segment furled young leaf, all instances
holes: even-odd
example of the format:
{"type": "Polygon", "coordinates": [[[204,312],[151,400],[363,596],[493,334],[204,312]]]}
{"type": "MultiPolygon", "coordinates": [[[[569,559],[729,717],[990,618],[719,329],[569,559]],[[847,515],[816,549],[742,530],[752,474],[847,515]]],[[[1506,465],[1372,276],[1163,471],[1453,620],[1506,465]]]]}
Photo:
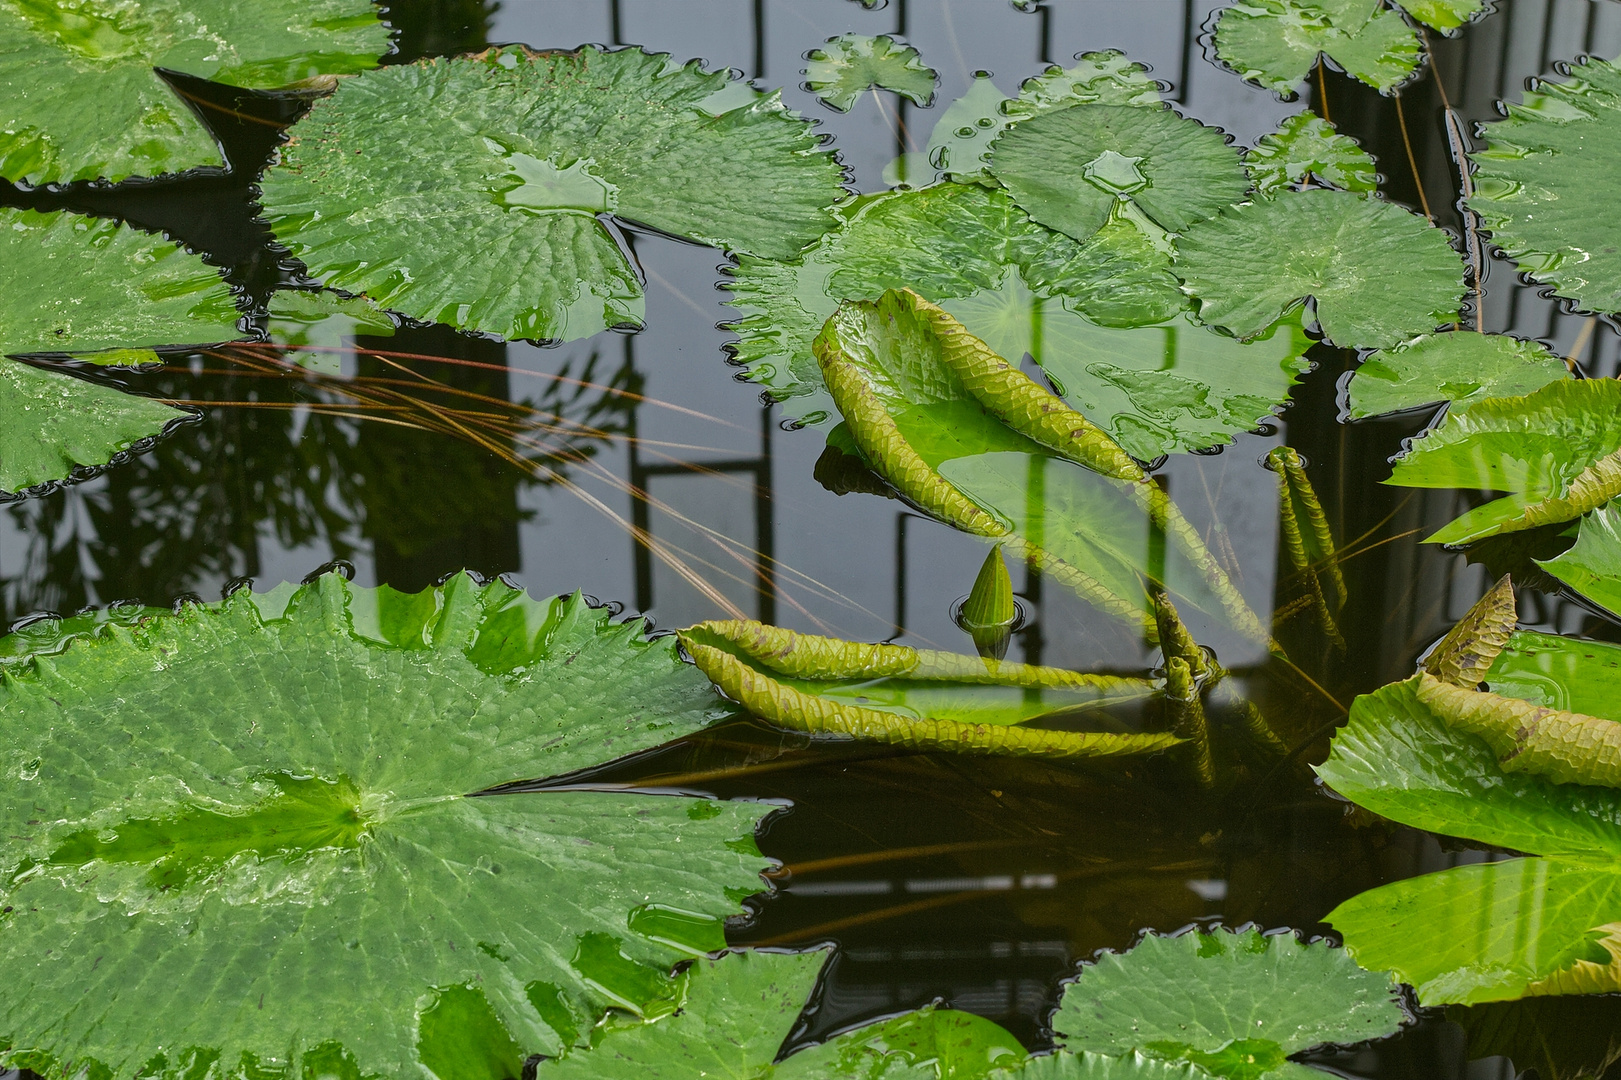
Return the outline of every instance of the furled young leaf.
{"type": "Polygon", "coordinates": [[[944,302],[943,306],[1002,357],[1029,356],[1038,363],[1057,394],[1073,408],[1094,421],[1134,457],[1148,462],[1168,453],[1208,450],[1257,427],[1279,411],[1297,377],[1310,367],[1304,356],[1311,343],[1298,318],[1287,318],[1247,343],[1200,325],[1185,311],[1160,323],[1129,328],[1103,327],[1069,310],[1060,299],[1037,297],[1011,273],[999,288],[944,302]]]}
{"type": "Polygon", "coordinates": [[[1602,194],[1590,183],[1594,175],[1607,175],[1621,165],[1621,69],[1600,59],[1587,59],[1577,68],[1573,77],[1560,81],[1538,81],[1536,90],[1526,92],[1521,104],[1510,105],[1508,119],[1486,125],[1487,149],[1470,155],[1476,167],[1475,188],[1468,205],[1481,216],[1494,241],[1524,272],[1591,311],[1611,313],[1621,310],[1621,229],[1602,194]]]}
{"type": "Polygon", "coordinates": [[[277,235],[323,284],[361,294],[408,316],[511,338],[572,339],[641,320],[641,284],[605,221],[609,215],[730,251],[788,259],[834,224],[827,208],[842,195],[840,168],[803,121],[782,107],[778,99],[732,82],[730,76],[634,49],[537,54],[512,46],[479,55],[384,68],[345,82],[295,126],[278,164],[260,181],[265,212],[277,235]]]}
{"type": "Polygon", "coordinates": [[[1305,184],[1310,178],[1334,188],[1355,192],[1377,191],[1378,177],[1374,161],[1354,139],[1339,133],[1332,124],[1307,111],[1288,117],[1275,132],[1263,136],[1244,156],[1244,163],[1256,193],[1264,196],[1305,184]]]}
{"type": "Polygon", "coordinates": [[[1425,540],[1430,543],[1464,544],[1492,535],[1577,519],[1621,492],[1621,383],[1611,379],[1560,380],[1522,397],[1486,399],[1465,412],[1450,414],[1443,425],[1414,440],[1407,452],[1397,458],[1390,485],[1419,488],[1456,488],[1509,493],[1464,514],[1425,540]]]}
{"type": "Polygon", "coordinates": [[[1413,74],[1423,56],[1418,37],[1398,13],[1383,8],[1379,0],[1240,0],[1222,12],[1214,32],[1218,59],[1243,77],[1285,95],[1294,93],[1323,54],[1349,75],[1387,94],[1413,74]]]}
{"type": "Polygon", "coordinates": [[[920,107],[931,105],[937,80],[936,72],[924,64],[917,50],[886,35],[872,36],[851,33],[831,38],[824,46],[811,52],[808,57],[806,88],[827,104],[841,112],[848,112],[860,95],[871,88],[888,90],[907,98],[920,107]]]}
{"type": "Polygon", "coordinates": [[[1458,28],[1485,9],[1484,0],[1392,0],[1392,2],[1418,21],[1434,29],[1445,32],[1458,28]]]}
{"type": "Polygon", "coordinates": [[[1621,508],[1611,503],[1590,512],[1582,517],[1575,545],[1552,559],[1537,563],[1579,593],[1612,612],[1621,611],[1621,508]]]}
{"type": "Polygon", "coordinates": [[[1450,727],[1480,737],[1497,756],[1499,765],[1506,773],[1529,773],[1558,783],[1595,785],[1621,788],[1621,724],[1604,718],[1536,705],[1517,698],[1450,685],[1424,673],[1419,676],[1415,695],[1450,727]]]}
{"type": "MultiPolygon", "coordinates": [[[[1112,328],[1157,325],[1173,319],[1188,303],[1168,271],[1168,258],[1132,221],[1115,220],[1084,246],[1033,222],[1001,190],[976,184],[943,183],[929,188],[861,197],[842,210],[843,225],[794,263],[743,258],[726,285],[744,316],[730,325],[741,337],[733,348],[736,359],[778,399],[809,398],[789,406],[798,417],[825,415],[826,400],[811,343],[843,299],[875,299],[889,288],[910,288],[938,303],[997,291],[1042,298],[1044,311],[1075,311],[1091,323],[1112,328]]],[[[1163,342],[1163,330],[1143,335],[1157,344],[1163,342]]],[[[993,333],[969,317],[970,330],[993,333]]]]}
{"type": "Polygon", "coordinates": [[[1158,486],[1102,431],[1007,363],[945,311],[909,291],[889,291],[877,302],[846,303],[830,320],[815,345],[828,388],[864,458],[879,475],[916,505],[963,531],[999,539],[1088,600],[1153,632],[1145,589],[1170,587],[1196,609],[1227,618],[1249,639],[1269,643],[1266,631],[1190,525],[1158,486]],[[1149,526],[1163,529],[1170,539],[1165,570],[1145,565],[1149,526]]]}
{"type": "Polygon", "coordinates": [[[1206,933],[1195,931],[1174,936],[1148,935],[1126,954],[1104,953],[1065,988],[1052,1024],[1056,1040],[1069,1050],[1121,1055],[1138,1051],[1164,1060],[1190,1062],[1216,1076],[1242,1080],[1271,1076],[1321,1076],[1286,1060],[1288,1056],[1321,1044],[1356,1042],[1393,1034],[1406,1020],[1391,977],[1361,969],[1346,952],[1323,943],[1303,944],[1291,933],[1264,936],[1257,931],[1206,933]]]}
{"type": "Polygon", "coordinates": [[[1463,265],[1444,232],[1417,215],[1375,198],[1344,191],[1290,191],[1232,208],[1192,227],[1177,240],[1173,270],[1198,301],[1200,319],[1246,338],[1266,330],[1300,299],[1311,296],[1323,335],[1341,347],[1389,346],[1457,319],[1463,292],[1463,265]]]}
{"type": "Polygon", "coordinates": [[[997,137],[991,151],[991,173],[1034,220],[1083,241],[1105,226],[1117,201],[1129,200],[1163,229],[1175,233],[1241,199],[1249,186],[1238,156],[1221,132],[1179,115],[1168,108],[1097,104],[1076,106],[1045,112],[1013,125],[997,137]]]}
{"type": "Polygon", "coordinates": [[[761,806],[578,791],[464,797],[512,781],[572,772],[691,732],[725,713],[700,674],[679,662],[672,641],[644,641],[640,622],[617,624],[578,597],[536,603],[502,583],[479,587],[464,575],[420,594],[353,588],[331,574],[306,587],[194,606],[127,628],[113,624],[0,677],[0,720],[5,724],[5,918],[0,951],[8,968],[29,973],[0,996],[7,1062],[51,1075],[159,1073],[197,1060],[277,1073],[326,1054],[355,1075],[404,1075],[425,1068],[449,1080],[483,1075],[434,1063],[456,1060],[455,1038],[479,1043],[481,1053],[557,1053],[582,1036],[605,1004],[652,1013],[669,1010],[664,973],[675,960],[723,946],[722,925],[766,865],[750,840],[761,806]]]}
{"type": "Polygon", "coordinates": [[[1148,74],[1146,69],[1116,50],[1084,53],[1070,69],[1054,64],[1022,83],[1018,97],[1009,99],[996,88],[989,75],[977,75],[969,90],[944,112],[932,132],[926,155],[927,163],[956,180],[982,180],[988,178],[991,143],[1008,125],[1044,112],[1080,104],[1100,104],[1162,107],[1159,85],[1148,74]]]}
{"type": "Polygon", "coordinates": [[[1454,412],[1464,410],[1486,398],[1526,395],[1552,382],[1567,378],[1569,373],[1563,362],[1538,342],[1463,330],[1426,335],[1368,355],[1347,385],[1348,416],[1362,418],[1451,401],[1454,412]]]}
{"type": "MultiPolygon", "coordinates": [[[[1380,887],[1345,902],[1327,916],[1364,967],[1390,970],[1415,987],[1422,1004],[1471,1003],[1547,994],[1621,990],[1621,945],[1613,931],[1621,922],[1621,792],[1504,771],[1485,741],[1450,726],[1420,697],[1417,678],[1357,698],[1319,774],[1335,791],[1376,813],[1411,826],[1539,856],[1469,865],[1380,887]]],[[[1620,648],[1517,632],[1486,676],[1490,690],[1614,720],[1620,648]]]]}
{"type": "MultiPolygon", "coordinates": [[[[219,342],[238,337],[234,299],[220,274],[174,244],[109,220],[0,208],[0,356],[89,353],[126,347],[219,342]]],[[[68,477],[76,465],[98,465],[140,440],[152,437],[183,415],[176,409],[55,371],[0,358],[0,490],[15,491],[68,477]]],[[[156,359],[149,354],[102,353],[120,362],[156,359]]]]}
{"type": "Polygon", "coordinates": [[[1295,577],[1304,583],[1323,629],[1333,644],[1343,650],[1345,643],[1338,627],[1337,616],[1347,601],[1348,594],[1331,528],[1307,472],[1304,460],[1292,447],[1280,446],[1267,453],[1264,464],[1279,475],[1280,487],[1278,507],[1281,545],[1295,571],[1295,577]]]}
{"type": "Polygon", "coordinates": [[[1063,757],[1102,757],[1155,752],[1181,741],[1167,734],[1127,735],[1084,733],[1019,727],[1027,718],[1146,697],[1153,689],[1143,680],[1079,673],[883,644],[873,645],[802,634],[756,623],[711,621],[680,631],[681,644],[715,685],[762,719],[796,730],[945,751],[1063,757]],[[1026,700],[1017,704],[985,695],[984,687],[1020,689],[1026,700]]]}
{"type": "Polygon", "coordinates": [[[0,177],[29,185],[166,173],[224,163],[213,137],[190,106],[153,69],[162,68],[243,87],[267,89],[322,75],[344,74],[372,67],[388,48],[389,33],[368,0],[143,0],[138,4],[107,0],[85,0],[70,4],[9,0],[0,4],[0,177]]]}
{"type": "Polygon", "coordinates": [[[1424,659],[1423,671],[1448,684],[1473,689],[1481,683],[1515,631],[1517,620],[1517,607],[1510,576],[1505,574],[1469,610],[1424,659]]]}

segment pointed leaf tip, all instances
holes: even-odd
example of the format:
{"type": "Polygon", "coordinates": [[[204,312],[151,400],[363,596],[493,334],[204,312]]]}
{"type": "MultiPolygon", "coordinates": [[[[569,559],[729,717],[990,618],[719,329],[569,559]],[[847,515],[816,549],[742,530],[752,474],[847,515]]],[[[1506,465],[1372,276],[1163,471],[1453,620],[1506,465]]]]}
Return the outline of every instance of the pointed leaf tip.
{"type": "Polygon", "coordinates": [[[1485,679],[1486,674],[1514,631],[1517,620],[1517,608],[1510,575],[1504,574],[1435,647],[1423,664],[1424,671],[1446,683],[1472,689],[1485,679]]]}

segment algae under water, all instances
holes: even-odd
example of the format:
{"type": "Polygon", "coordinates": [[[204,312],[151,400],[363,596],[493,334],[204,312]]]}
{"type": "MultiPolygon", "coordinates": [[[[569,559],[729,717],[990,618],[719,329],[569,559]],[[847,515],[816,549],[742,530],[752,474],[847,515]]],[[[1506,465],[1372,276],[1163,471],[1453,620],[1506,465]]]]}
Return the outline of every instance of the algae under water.
{"type": "MultiPolygon", "coordinates": [[[[1379,820],[1330,794],[1311,773],[1355,697],[1397,680],[1504,573],[1514,574],[1523,629],[1621,641],[1621,623],[1540,567],[1573,543],[1562,523],[1494,537],[1460,553],[1420,541],[1492,496],[1473,489],[1392,487],[1390,460],[1432,420],[1434,408],[1352,420],[1359,352],[1316,340],[1297,362],[1286,323],[1255,346],[1271,371],[1258,401],[1172,371],[1198,329],[1170,277],[1141,193],[1160,162],[1128,133],[1097,156],[1089,199],[1116,207],[1100,234],[956,255],[886,249],[894,230],[776,288],[814,291],[817,272],[924,290],[983,339],[1027,343],[1024,372],[1074,403],[1093,393],[1137,404],[1141,445],[1176,445],[1177,416],[1247,431],[1216,449],[1147,463],[1286,658],[1219,618],[1184,607],[1189,631],[1226,672],[1208,704],[1213,786],[1159,757],[1085,763],[924,753],[898,745],[821,741],[739,717],[628,758],[529,786],[780,801],[757,838],[777,888],[726,929],[732,946],[836,947],[791,1047],[933,1001],[997,1022],[1031,1050],[1053,1045],[1049,1022],[1077,962],[1194,924],[1327,934],[1326,913],[1373,887],[1505,855],[1379,820]],[[1149,267],[1133,284],[1159,313],[1145,329],[1086,324],[1045,298],[1040,258],[1062,249],[1081,265],[1149,267]],[[1271,723],[1281,747],[1256,750],[1245,701],[1271,723]]],[[[383,315],[374,308],[275,308],[304,278],[257,183],[313,95],[236,89],[176,71],[163,75],[219,140],[229,167],[113,184],[0,185],[0,206],[106,217],[170,236],[220,270],[246,306],[271,310],[269,343],[163,353],[161,366],[70,368],[77,378],[194,408],[197,414],[109,465],[0,504],[0,660],[51,642],[66,616],[95,607],[111,622],[192,597],[212,601],[244,578],[260,593],[336,564],[355,584],[418,592],[464,569],[547,597],[579,590],[672,629],[714,619],[753,619],[813,634],[972,653],[975,642],[954,618],[982,570],[988,543],[924,515],[876,476],[823,394],[762,401],[769,374],[730,365],[733,263],[718,249],[640,224],[631,206],[706,213],[650,165],[501,144],[492,184],[531,228],[565,216],[604,253],[612,301],[587,312],[593,291],[558,300],[562,325],[619,327],[557,345],[505,340],[383,315]]],[[[1116,118],[1152,94],[1236,141],[1229,155],[1206,130],[1198,153],[1232,185],[1243,183],[1239,153],[1308,108],[1373,157],[1386,201],[1449,230],[1470,269],[1461,326],[1538,342],[1590,378],[1621,375],[1621,331],[1546,295],[1477,235],[1457,157],[1486,147],[1472,127],[1579,55],[1621,55],[1621,5],[1608,0],[1502,0],[1450,36],[1426,30],[1427,61],[1390,97],[1330,66],[1315,68],[1292,102],[1220,65],[1217,0],[753,0],[395,0],[379,10],[396,35],[386,68],[518,42],[539,50],[634,46],[675,59],[739,73],[819,125],[857,192],[932,183],[937,169],[995,186],[997,132],[1071,94],[1116,118]],[[806,85],[848,34],[886,36],[921,60],[864,57],[828,100],[806,85]],[[1098,60],[1087,89],[1050,82],[1003,108],[1026,78],[1105,49],[1150,67],[1146,77],[1098,60]],[[917,65],[938,73],[932,100],[917,65]]],[[[1426,1011],[1393,1038],[1302,1059],[1343,1075],[1373,1078],[1599,1075],[1617,1050],[1594,1035],[1621,1029],[1619,999],[1595,995],[1426,1011]]],[[[1131,677],[1163,663],[1146,625],[1108,616],[1008,549],[1017,610],[1007,661],[1131,677]]],[[[1027,503],[1006,515],[1027,532],[1056,527],[1054,459],[1019,435],[991,433],[986,455],[1027,503]]],[[[1276,180],[1362,190],[1368,171],[1351,148],[1323,140],[1315,166],[1276,180]]],[[[1159,722],[1158,706],[1129,701],[1073,720],[1089,730],[1132,732],[1159,722]]],[[[694,77],[709,122],[762,97],[734,82],[718,91],[694,77]]],[[[821,165],[788,180],[797,222],[834,171],[821,165]]],[[[518,273],[473,249],[454,273],[498,286],[518,273]]],[[[1133,534],[1146,571],[1168,577],[1164,532],[1133,534]]],[[[399,128],[366,152],[433,142],[445,133],[399,128]]],[[[1038,692],[983,687],[985,709],[1038,692]]],[[[734,203],[752,179],[720,164],[734,203]]],[[[473,326],[478,312],[435,305],[436,316],[473,326]]],[[[816,333],[829,312],[810,311],[788,334],[816,333]]],[[[1448,384],[1455,414],[1478,387],[1448,384]]]]}

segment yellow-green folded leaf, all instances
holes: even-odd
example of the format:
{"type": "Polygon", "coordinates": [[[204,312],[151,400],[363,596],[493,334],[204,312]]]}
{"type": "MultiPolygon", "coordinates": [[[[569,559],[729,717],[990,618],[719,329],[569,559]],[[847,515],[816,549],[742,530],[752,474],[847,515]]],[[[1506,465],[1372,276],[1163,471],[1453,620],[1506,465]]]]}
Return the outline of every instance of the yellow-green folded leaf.
{"type": "Polygon", "coordinates": [[[1424,664],[1424,671],[1445,683],[1471,689],[1477,687],[1507,643],[1517,621],[1517,610],[1510,575],[1504,574],[1494,585],[1465,615],[1431,652],[1424,664]]]}
{"type": "Polygon", "coordinates": [[[1490,746],[1504,771],[1535,774],[1553,782],[1621,787],[1621,722],[1541,706],[1519,699],[1443,683],[1426,672],[1418,675],[1417,697],[1449,726],[1477,736],[1490,746]]]}

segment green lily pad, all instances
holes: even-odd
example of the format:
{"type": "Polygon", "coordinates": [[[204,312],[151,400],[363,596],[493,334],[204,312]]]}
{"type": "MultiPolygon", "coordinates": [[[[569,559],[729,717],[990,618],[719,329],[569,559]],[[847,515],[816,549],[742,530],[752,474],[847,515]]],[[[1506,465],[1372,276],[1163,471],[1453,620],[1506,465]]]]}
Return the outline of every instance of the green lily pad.
{"type": "Polygon", "coordinates": [[[1363,193],[1376,191],[1379,178],[1374,160],[1355,140],[1338,132],[1335,126],[1307,111],[1287,118],[1276,131],[1263,136],[1243,156],[1256,195],[1267,196],[1303,185],[1310,179],[1341,190],[1363,193]]]}
{"type": "Polygon", "coordinates": [[[1556,557],[1536,563],[1579,593],[1612,612],[1621,611],[1621,507],[1607,504],[1583,516],[1575,545],[1556,557]]]}
{"type": "Polygon", "coordinates": [[[370,0],[144,0],[139,4],[94,0],[68,5],[9,0],[0,4],[0,177],[28,185],[158,174],[225,164],[214,138],[187,102],[153,70],[162,68],[247,88],[268,89],[319,76],[341,75],[373,67],[389,46],[389,32],[370,0]]]}
{"type": "Polygon", "coordinates": [[[1238,156],[1221,132],[1174,113],[1170,108],[1096,104],[1047,111],[1009,127],[991,147],[991,173],[1034,220],[1083,241],[1093,236],[1107,223],[1117,202],[1130,201],[1159,226],[1175,234],[1242,198],[1249,185],[1238,156]]]}
{"type": "Polygon", "coordinates": [[[1313,297],[1317,322],[1328,340],[1343,347],[1388,347],[1457,319],[1463,292],[1463,264],[1444,233],[1419,216],[1372,197],[1345,191],[1283,191],[1275,197],[1237,206],[1193,226],[1177,240],[1173,270],[1199,303],[1199,319],[1245,338],[1264,331],[1304,297],[1313,297]]]}
{"type": "MultiPolygon", "coordinates": [[[[1357,698],[1319,774],[1335,791],[1376,813],[1415,827],[1526,853],[1529,857],[1474,864],[1387,885],[1353,897],[1327,916],[1362,965],[1393,972],[1413,985],[1423,1005],[1496,1001],[1528,996],[1621,990],[1621,791],[1554,782],[1526,772],[1506,772],[1486,742],[1447,725],[1418,695],[1416,678],[1357,698]]],[[[1519,631],[1486,674],[1492,692],[1615,720],[1621,653],[1615,646],[1519,631]]]]}
{"type": "Polygon", "coordinates": [[[1174,936],[1148,935],[1126,954],[1104,953],[1065,988],[1052,1024],[1056,1040],[1067,1049],[1117,1055],[1139,1052],[1169,1061],[1187,1061],[1216,1076],[1244,1080],[1266,1077],[1323,1075],[1287,1061],[1287,1056],[1326,1043],[1351,1043],[1391,1035],[1407,1020],[1391,977],[1362,969],[1346,952],[1323,943],[1303,944],[1291,933],[1264,936],[1258,931],[1216,931],[1208,934],[1195,931],[1174,936]]]}
{"type": "Polygon", "coordinates": [[[636,49],[538,54],[514,46],[473,57],[424,60],[350,78],[295,126],[279,162],[260,181],[265,213],[279,239],[327,286],[358,293],[410,317],[509,338],[573,340],[610,327],[640,325],[643,299],[637,275],[607,222],[611,216],[735,252],[789,259],[835,224],[828,207],[844,194],[839,167],[805,122],[768,96],[719,74],[636,49]]]}
{"type": "Polygon", "coordinates": [[[1463,331],[1424,335],[1389,349],[1374,351],[1362,362],[1347,384],[1349,417],[1364,418],[1451,401],[1454,411],[1465,410],[1486,398],[1523,396],[1570,375],[1562,360],[1538,343],[1509,336],[1463,331]]]}
{"type": "Polygon", "coordinates": [[[1476,167],[1475,193],[1469,202],[1497,245],[1517,264],[1520,270],[1594,312],[1621,312],[1621,231],[1605,199],[1589,183],[1593,175],[1607,175],[1621,164],[1621,69],[1600,59],[1587,59],[1565,80],[1539,80],[1535,91],[1526,92],[1521,103],[1509,106],[1509,118],[1485,126],[1487,148],[1470,156],[1476,167]]]}
{"type": "MultiPolygon", "coordinates": [[[[110,221],[71,215],[0,208],[0,356],[80,353],[104,363],[146,362],[157,358],[150,351],[132,352],[126,347],[218,342],[240,337],[233,295],[219,273],[173,243],[110,221]]],[[[0,358],[0,490],[17,491],[68,477],[76,465],[99,466],[186,415],[177,409],[53,370],[0,358]]]]}
{"type": "Polygon", "coordinates": [[[1488,399],[1449,417],[1441,426],[1412,441],[1410,448],[1396,460],[1390,484],[1401,487],[1474,489],[1508,494],[1466,513],[1425,539],[1432,543],[1464,544],[1489,536],[1577,518],[1601,505],[1621,491],[1621,474],[1614,456],[1621,450],[1621,383],[1611,379],[1567,380],[1556,381],[1526,396],[1488,399]]]}
{"type": "Polygon", "coordinates": [[[271,297],[268,308],[267,331],[272,341],[287,347],[286,356],[307,369],[337,375],[341,370],[341,352],[355,336],[392,337],[396,328],[394,319],[374,303],[363,297],[345,297],[330,291],[277,290],[271,297]]]}
{"type": "Polygon", "coordinates": [[[780,1080],[812,1080],[823,1077],[882,1077],[893,1080],[908,1074],[931,1080],[985,1080],[992,1076],[1025,1075],[1030,1059],[1019,1042],[997,1024],[968,1012],[927,1007],[846,1032],[820,1045],[801,1050],[784,1060],[772,1074],[780,1080]]]}
{"type": "Polygon", "coordinates": [[[1423,57],[1419,38],[1398,13],[1382,7],[1381,0],[1241,0],[1223,10],[1214,31],[1217,58],[1244,78],[1287,96],[1294,93],[1323,55],[1350,76],[1388,94],[1413,74],[1423,57]]]}
{"type": "Polygon", "coordinates": [[[1150,462],[1168,453],[1207,450],[1255,428],[1279,412],[1298,376],[1310,368],[1304,356],[1311,344],[1297,318],[1287,319],[1246,343],[1197,324],[1186,311],[1158,324],[1126,329],[1100,326],[1069,310],[1060,299],[1036,297],[1011,273],[998,289],[944,302],[943,306],[1001,356],[1034,358],[1061,399],[1100,426],[1137,459],[1150,462]]]}
{"type": "MultiPolygon", "coordinates": [[[[909,288],[934,301],[945,302],[986,293],[1021,289],[1105,327],[1155,326],[1173,319],[1188,303],[1168,271],[1168,257],[1132,220],[1116,219],[1085,245],[1032,222],[1001,189],[949,182],[914,191],[899,191],[857,199],[842,211],[843,224],[794,263],[744,257],[726,284],[743,316],[729,326],[741,339],[731,347],[736,361],[777,400],[791,400],[790,415],[812,419],[825,416],[826,397],[811,344],[843,299],[874,299],[890,288],[909,288]]],[[[966,313],[970,330],[996,333],[966,313]]]]}
{"type": "Polygon", "coordinates": [[[969,89],[946,109],[934,127],[924,156],[926,165],[960,181],[988,179],[991,144],[1008,125],[1048,111],[1080,104],[1104,104],[1162,108],[1159,85],[1150,77],[1146,69],[1115,49],[1081,54],[1073,66],[1050,65],[1040,74],[1024,81],[1016,98],[1009,98],[997,88],[989,75],[977,74],[969,89]]]}
{"type": "Polygon", "coordinates": [[[1458,28],[1486,9],[1484,0],[1391,0],[1413,18],[1433,29],[1445,32],[1458,28]]]}
{"type": "Polygon", "coordinates": [[[346,1075],[402,1075],[424,1068],[446,1080],[489,1080],[477,1065],[457,1064],[464,1041],[488,1055],[556,1054],[581,1037],[606,1004],[650,1015],[671,1010],[665,973],[674,961],[724,946],[722,925],[766,865],[751,840],[763,806],[580,791],[464,797],[511,781],[576,771],[693,732],[728,712],[668,640],[646,642],[639,621],[616,624],[577,596],[538,603],[502,583],[480,586],[464,575],[420,594],[353,588],[330,574],[305,587],[193,606],[127,628],[114,623],[0,677],[6,795],[4,962],[30,975],[0,997],[5,1063],[56,1076],[158,1073],[197,1062],[284,1074],[295,1062],[329,1061],[346,1075]]]}
{"type": "Polygon", "coordinates": [[[923,63],[917,50],[886,35],[846,34],[828,39],[826,45],[809,53],[806,88],[824,102],[840,112],[848,112],[860,95],[872,88],[888,90],[907,98],[920,107],[927,107],[931,104],[937,82],[937,73],[923,63]]]}

